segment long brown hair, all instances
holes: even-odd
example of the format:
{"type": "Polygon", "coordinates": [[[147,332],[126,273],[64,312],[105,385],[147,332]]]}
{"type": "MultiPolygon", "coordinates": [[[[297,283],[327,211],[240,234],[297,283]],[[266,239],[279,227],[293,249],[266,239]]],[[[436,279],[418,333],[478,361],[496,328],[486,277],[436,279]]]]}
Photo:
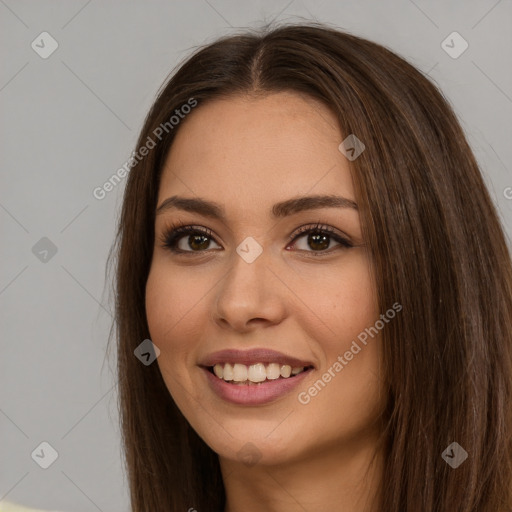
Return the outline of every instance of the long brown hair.
{"type": "Polygon", "coordinates": [[[197,50],[178,68],[160,92],[145,121],[135,150],[142,148],[167,121],[167,130],[145,157],[133,161],[127,180],[117,236],[108,261],[115,254],[116,327],[121,428],[133,511],[222,511],[226,501],[217,455],[193,431],[168,392],[157,364],[145,366],[134,356],[134,349],[149,336],[145,307],[145,288],[153,252],[155,211],[161,171],[175,134],[186,120],[171,129],[169,117],[193,98],[199,108],[207,101],[236,94],[261,95],[283,91],[296,91],[321,101],[337,116],[343,137],[354,133],[367,147],[351,165],[364,235],[370,248],[380,310],[398,301],[404,309],[382,332],[387,404],[385,419],[386,467],[381,506],[385,512],[503,512],[512,510],[512,266],[503,231],[474,156],[451,106],[439,91],[421,72],[385,47],[317,22],[249,30],[222,38],[197,50]],[[442,453],[454,441],[468,452],[468,457],[456,470],[446,463],[442,453]]]}

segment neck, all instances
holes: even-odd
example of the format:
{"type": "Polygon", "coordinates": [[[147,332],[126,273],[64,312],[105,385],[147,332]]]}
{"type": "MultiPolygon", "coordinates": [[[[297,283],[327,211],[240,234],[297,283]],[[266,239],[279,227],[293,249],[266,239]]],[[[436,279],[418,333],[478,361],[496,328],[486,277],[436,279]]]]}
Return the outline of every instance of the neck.
{"type": "Polygon", "coordinates": [[[344,512],[380,512],[377,504],[383,471],[383,458],[382,451],[377,452],[372,462],[374,446],[367,443],[361,445],[353,444],[335,449],[331,447],[313,455],[309,454],[297,460],[277,465],[264,465],[260,463],[253,466],[247,466],[241,462],[219,458],[226,494],[226,507],[224,512],[258,512],[262,510],[269,512],[313,512],[329,510],[344,512]]]}

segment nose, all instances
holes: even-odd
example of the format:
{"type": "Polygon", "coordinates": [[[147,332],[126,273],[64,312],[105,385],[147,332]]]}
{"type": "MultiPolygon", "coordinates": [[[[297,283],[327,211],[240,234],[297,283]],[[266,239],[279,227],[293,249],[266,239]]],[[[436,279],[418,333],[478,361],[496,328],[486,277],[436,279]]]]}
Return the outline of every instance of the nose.
{"type": "Polygon", "coordinates": [[[259,325],[275,325],[281,322],[286,315],[286,308],[285,304],[287,289],[277,276],[276,270],[272,269],[270,249],[264,250],[254,261],[248,262],[234,250],[231,261],[227,263],[230,267],[227,273],[218,285],[213,312],[214,319],[220,326],[241,332],[250,330],[259,325]]]}

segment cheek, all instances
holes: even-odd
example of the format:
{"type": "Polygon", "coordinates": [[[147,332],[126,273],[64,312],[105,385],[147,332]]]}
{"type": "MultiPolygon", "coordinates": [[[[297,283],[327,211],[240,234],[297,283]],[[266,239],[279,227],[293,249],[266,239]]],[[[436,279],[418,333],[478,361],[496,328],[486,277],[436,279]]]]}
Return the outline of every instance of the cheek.
{"type": "Polygon", "coordinates": [[[328,353],[341,350],[346,342],[350,346],[351,340],[367,327],[374,324],[379,315],[376,299],[375,290],[371,276],[369,263],[366,258],[362,258],[356,253],[345,259],[339,266],[324,267],[320,269],[304,267],[293,283],[293,290],[302,301],[297,301],[297,307],[301,310],[296,312],[296,318],[303,319],[303,328],[315,339],[322,342],[324,350],[328,353]]]}
{"type": "Polygon", "coordinates": [[[184,389],[190,389],[189,376],[186,370],[187,362],[191,358],[190,345],[187,341],[193,341],[198,336],[193,331],[187,313],[194,303],[193,298],[184,294],[182,290],[194,290],[194,287],[183,287],[178,273],[172,273],[158,264],[153,264],[147,280],[145,302],[148,325],[151,340],[161,350],[157,362],[163,379],[170,394],[181,410],[187,401],[187,394],[184,389]]]}
{"type": "MultiPolygon", "coordinates": [[[[383,381],[381,371],[379,367],[380,355],[380,340],[375,338],[346,364],[341,371],[336,371],[333,366],[335,358],[327,364],[326,373],[319,375],[317,380],[310,383],[310,387],[301,389],[300,404],[296,406],[297,416],[304,418],[303,428],[296,434],[311,438],[318,437],[318,444],[328,446],[341,440],[349,445],[357,440],[363,432],[373,430],[375,421],[380,418],[383,412],[386,398],[383,392],[383,381]],[[325,377],[330,367],[331,372],[325,377]]],[[[341,349],[339,353],[344,354],[341,349]]]]}
{"type": "Polygon", "coordinates": [[[160,349],[164,348],[161,345],[163,334],[172,327],[173,320],[173,313],[175,310],[174,306],[177,302],[173,295],[173,289],[170,284],[160,272],[152,267],[147,281],[146,288],[145,303],[148,325],[152,341],[158,345],[160,349]]]}
{"type": "Polygon", "coordinates": [[[197,300],[190,291],[197,290],[190,281],[186,287],[177,273],[171,274],[157,265],[152,267],[147,281],[145,302],[146,306],[146,313],[151,340],[157,345],[161,352],[158,362],[162,367],[162,361],[167,370],[171,364],[173,372],[179,372],[179,368],[185,360],[186,354],[186,340],[193,340],[195,336],[193,329],[195,325],[189,321],[190,316],[193,311],[193,307],[197,300]]]}
{"type": "Polygon", "coordinates": [[[170,264],[156,257],[153,263],[147,280],[145,302],[148,325],[151,339],[160,350],[160,354],[157,360],[163,378],[169,391],[180,408],[185,407],[190,398],[197,398],[197,383],[193,381],[198,375],[189,370],[197,364],[199,345],[204,336],[206,325],[210,318],[208,294],[214,292],[216,279],[212,272],[206,269],[203,271],[190,267],[171,268],[170,264]]]}
{"type": "MultiPolygon", "coordinates": [[[[297,410],[309,418],[301,434],[312,436],[321,431],[326,444],[341,436],[347,440],[357,435],[381,415],[386,397],[382,395],[383,384],[381,335],[367,336],[366,345],[357,338],[364,338],[365,330],[375,325],[380,315],[375,298],[375,292],[369,271],[349,273],[331,283],[325,293],[311,298],[316,310],[323,312],[322,317],[329,326],[329,337],[316,337],[322,351],[322,365],[316,379],[299,390],[297,410]]],[[[313,325],[303,325],[303,329],[312,329],[313,325]]],[[[318,320],[315,326],[320,327],[318,320]]]]}
{"type": "Polygon", "coordinates": [[[168,269],[165,264],[157,262],[153,264],[147,280],[145,301],[148,324],[154,342],[162,344],[161,349],[165,349],[168,344],[173,344],[177,340],[193,340],[195,335],[200,332],[197,320],[202,315],[206,296],[211,286],[200,272],[187,272],[180,269],[168,269]]]}

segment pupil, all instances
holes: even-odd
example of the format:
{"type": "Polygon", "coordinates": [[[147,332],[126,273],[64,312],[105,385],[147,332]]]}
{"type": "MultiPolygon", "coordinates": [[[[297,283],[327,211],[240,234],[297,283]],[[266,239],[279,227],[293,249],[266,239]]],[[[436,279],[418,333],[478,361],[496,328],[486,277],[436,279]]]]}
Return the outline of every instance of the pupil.
{"type": "Polygon", "coordinates": [[[327,235],[323,234],[310,234],[308,238],[308,244],[309,242],[311,248],[315,249],[324,249],[328,247],[329,246],[328,237],[327,235]]]}

